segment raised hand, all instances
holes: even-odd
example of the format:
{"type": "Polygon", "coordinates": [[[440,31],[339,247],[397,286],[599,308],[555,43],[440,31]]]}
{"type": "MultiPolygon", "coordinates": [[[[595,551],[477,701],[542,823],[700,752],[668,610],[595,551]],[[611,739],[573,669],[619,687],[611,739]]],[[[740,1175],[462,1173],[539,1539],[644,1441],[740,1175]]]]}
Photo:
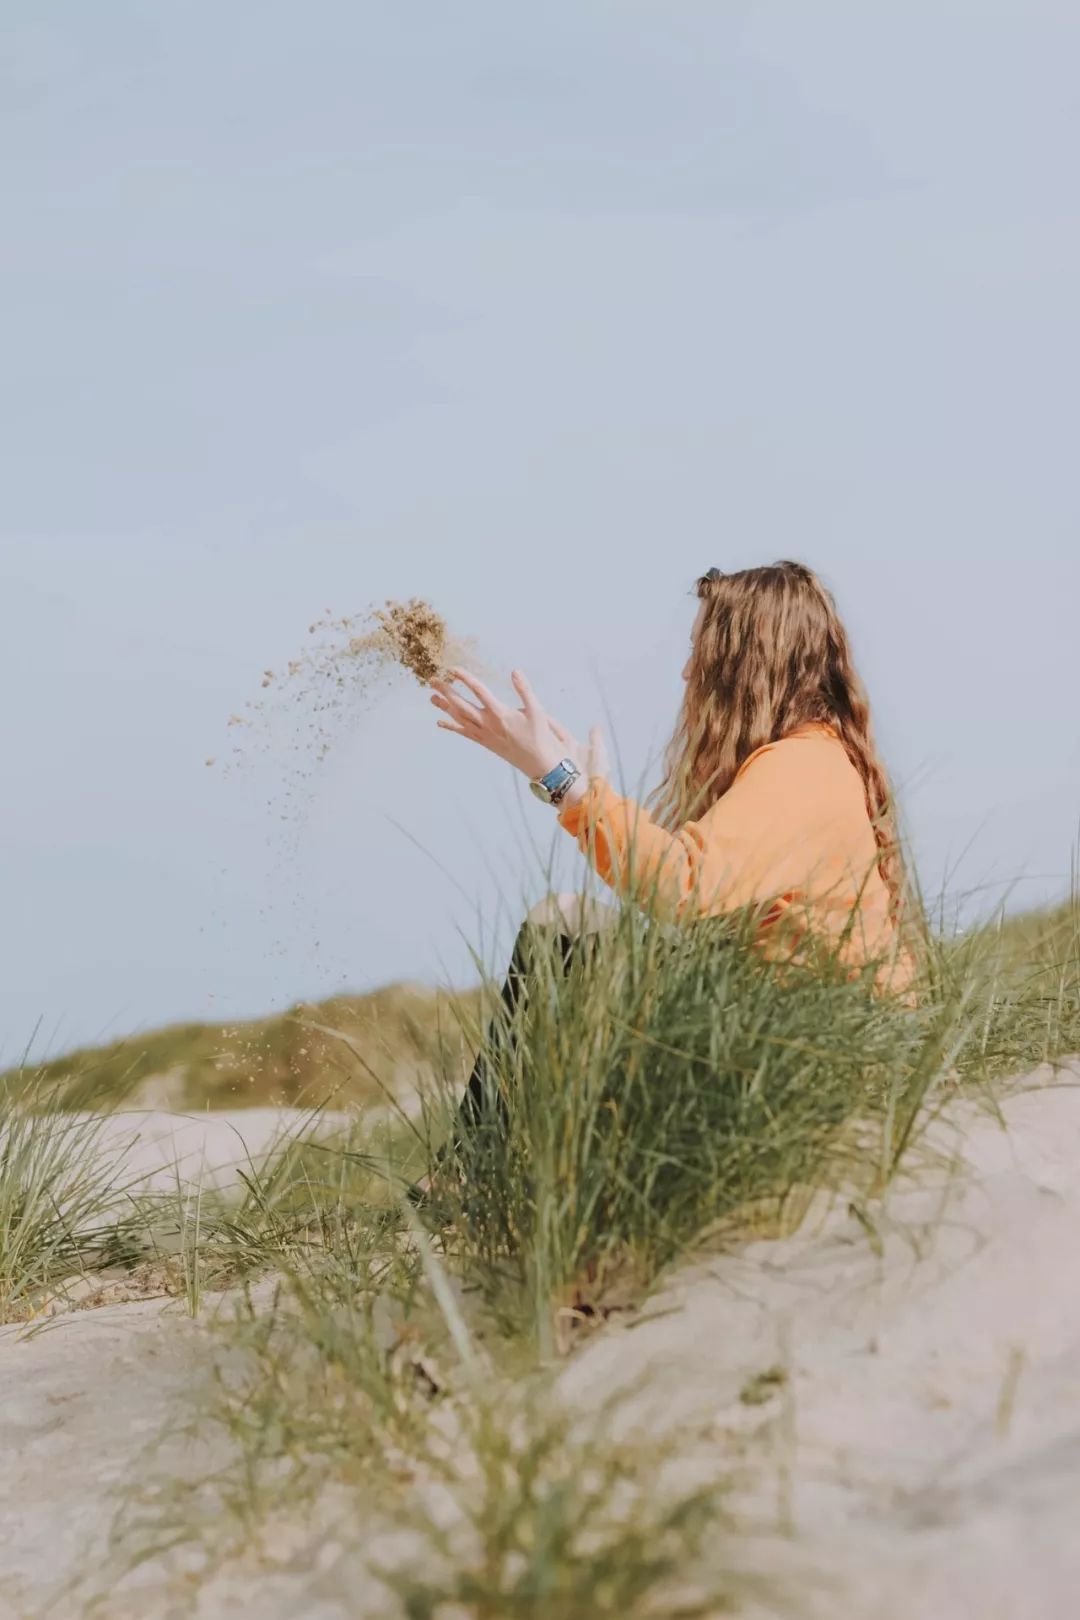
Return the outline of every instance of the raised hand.
{"type": "Polygon", "coordinates": [[[565,756],[572,758],[586,774],[598,770],[592,761],[600,752],[599,727],[592,730],[588,755],[566,728],[547,714],[521,670],[512,671],[511,681],[522,703],[517,709],[501,703],[483,682],[469,672],[456,667],[449,672],[450,680],[433,680],[432,704],[446,716],[438,722],[439,727],[480,744],[533,779],[545,774],[565,756]],[[465,687],[471,697],[454,690],[455,683],[465,687]]]}

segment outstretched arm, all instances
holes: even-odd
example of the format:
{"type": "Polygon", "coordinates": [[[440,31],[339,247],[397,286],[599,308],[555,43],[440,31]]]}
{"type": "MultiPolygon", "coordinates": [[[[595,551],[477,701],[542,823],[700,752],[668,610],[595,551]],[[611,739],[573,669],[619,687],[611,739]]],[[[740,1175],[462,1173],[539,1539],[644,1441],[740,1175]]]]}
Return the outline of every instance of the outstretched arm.
{"type": "Polygon", "coordinates": [[[586,790],[560,812],[559,822],[575,839],[603,881],[621,894],[648,906],[656,904],[679,915],[699,901],[707,872],[715,863],[707,854],[705,821],[688,823],[675,834],[659,826],[637,802],[618,795],[605,779],[593,775],[586,790]]]}
{"type": "Polygon", "coordinates": [[[457,667],[447,680],[433,680],[432,704],[441,711],[440,728],[480,744],[535,780],[568,754],[584,769],[560,808],[560,823],[578,842],[602,879],[622,894],[678,914],[701,908],[734,908],[764,896],[760,883],[761,789],[768,789],[769,772],[756,767],[696,822],[688,823],[674,835],[657,825],[640,805],[617,794],[604,778],[599,728],[592,729],[589,748],[583,751],[570,732],[544,710],[523,674],[515,669],[511,678],[522,704],[518,710],[500,702],[481,680],[457,667]]]}

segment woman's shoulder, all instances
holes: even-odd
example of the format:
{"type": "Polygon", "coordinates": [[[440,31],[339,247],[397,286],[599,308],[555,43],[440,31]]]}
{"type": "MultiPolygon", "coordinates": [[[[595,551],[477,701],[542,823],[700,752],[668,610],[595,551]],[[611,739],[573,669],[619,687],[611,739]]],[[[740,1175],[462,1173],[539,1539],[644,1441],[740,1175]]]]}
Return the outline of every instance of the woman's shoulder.
{"type": "Polygon", "coordinates": [[[736,780],[766,764],[773,770],[811,770],[835,768],[851,762],[835,728],[822,723],[814,723],[802,726],[757,748],[744,760],[736,774],[736,780]]]}
{"type": "Polygon", "coordinates": [[[772,793],[788,788],[797,791],[803,802],[809,794],[831,798],[853,790],[857,804],[864,800],[861,779],[836,730],[824,724],[814,724],[801,727],[757,749],[745,760],[737,773],[733,787],[754,788],[772,793]]]}

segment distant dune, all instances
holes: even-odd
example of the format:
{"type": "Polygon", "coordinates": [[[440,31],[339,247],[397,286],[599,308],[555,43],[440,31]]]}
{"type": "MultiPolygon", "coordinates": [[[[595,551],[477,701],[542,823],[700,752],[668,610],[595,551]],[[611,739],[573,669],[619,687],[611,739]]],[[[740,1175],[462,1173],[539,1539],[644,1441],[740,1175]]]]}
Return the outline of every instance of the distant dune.
{"type": "Polygon", "coordinates": [[[366,994],[298,1004],[284,1013],[262,1019],[218,1024],[177,1024],[95,1048],[85,1048],[33,1068],[33,1079],[60,1087],[69,1106],[118,1106],[157,1109],[229,1108],[261,1106],[309,1106],[331,1100],[341,1104],[374,1100],[385,1088],[396,1095],[439,1069],[459,1070],[467,1060],[480,1007],[480,991],[449,992],[401,982],[366,994]]]}

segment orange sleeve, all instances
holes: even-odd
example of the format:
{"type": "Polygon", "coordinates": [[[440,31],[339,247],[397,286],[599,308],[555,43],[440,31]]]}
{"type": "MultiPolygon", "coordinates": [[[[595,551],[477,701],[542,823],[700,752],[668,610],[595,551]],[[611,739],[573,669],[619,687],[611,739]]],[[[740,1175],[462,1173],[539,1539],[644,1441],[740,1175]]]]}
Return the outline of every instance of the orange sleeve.
{"type": "Polygon", "coordinates": [[[560,824],[573,835],[601,878],[619,893],[653,901],[674,912],[727,910],[755,902],[768,903],[786,887],[790,874],[784,871],[794,838],[793,815],[798,814],[791,795],[790,767],[779,749],[770,745],[748,762],[730,789],[700,818],[671,833],[658,826],[640,805],[617,794],[605,780],[594,777],[584,798],[562,811],[560,824]]]}
{"type": "Polygon", "coordinates": [[[601,878],[620,894],[647,895],[654,887],[658,895],[681,912],[694,889],[701,869],[703,850],[699,826],[690,822],[676,835],[661,828],[637,802],[619,796],[603,778],[593,778],[584,797],[561,812],[559,822],[575,839],[601,878]]]}

